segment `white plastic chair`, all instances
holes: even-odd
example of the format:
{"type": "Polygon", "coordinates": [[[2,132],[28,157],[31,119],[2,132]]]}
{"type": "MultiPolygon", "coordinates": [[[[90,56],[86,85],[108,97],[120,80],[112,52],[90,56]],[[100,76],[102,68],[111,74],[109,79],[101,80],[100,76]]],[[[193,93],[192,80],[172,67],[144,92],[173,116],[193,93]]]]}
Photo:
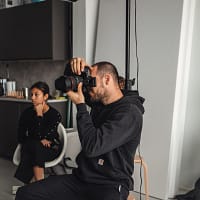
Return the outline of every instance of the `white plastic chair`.
{"type": "MultiPolygon", "coordinates": [[[[59,137],[63,145],[62,150],[58,157],[51,161],[45,162],[45,168],[49,168],[55,166],[59,163],[61,162],[64,157],[66,151],[67,143],[67,135],[64,127],[60,122],[57,129],[59,136],[59,137]]],[[[20,162],[21,156],[21,144],[18,144],[13,156],[13,163],[18,166],[20,162]]]]}
{"type": "Polygon", "coordinates": [[[76,168],[77,166],[76,162],[76,158],[79,153],[81,150],[81,145],[78,133],[77,131],[68,132],[68,129],[66,129],[67,135],[67,145],[65,154],[64,159],[64,164],[68,172],[66,173],[71,173],[73,168],[76,168]]]}

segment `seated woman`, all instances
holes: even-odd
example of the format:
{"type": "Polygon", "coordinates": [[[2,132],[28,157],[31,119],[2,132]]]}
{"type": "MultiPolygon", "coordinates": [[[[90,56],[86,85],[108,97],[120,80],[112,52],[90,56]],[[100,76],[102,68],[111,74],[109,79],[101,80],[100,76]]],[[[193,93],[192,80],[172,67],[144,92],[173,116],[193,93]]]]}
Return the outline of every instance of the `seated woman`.
{"type": "Polygon", "coordinates": [[[44,178],[44,172],[45,162],[53,160],[58,156],[61,150],[61,145],[57,131],[57,127],[61,120],[61,116],[59,112],[52,107],[47,104],[47,100],[49,96],[49,89],[48,85],[44,82],[37,82],[31,86],[31,97],[33,105],[25,110],[21,115],[19,122],[18,133],[18,143],[22,144],[21,155],[21,160],[14,177],[27,184],[34,178],[36,182],[44,178]]]}

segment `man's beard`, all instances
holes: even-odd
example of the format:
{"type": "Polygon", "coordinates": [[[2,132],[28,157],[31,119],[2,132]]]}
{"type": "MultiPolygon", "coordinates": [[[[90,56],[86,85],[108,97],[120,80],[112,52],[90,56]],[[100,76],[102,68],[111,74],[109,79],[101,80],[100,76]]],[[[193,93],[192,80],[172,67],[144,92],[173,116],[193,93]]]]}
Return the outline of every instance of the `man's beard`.
{"type": "Polygon", "coordinates": [[[101,93],[100,90],[95,93],[92,93],[92,95],[90,95],[90,98],[91,102],[95,102],[93,103],[98,102],[103,102],[104,97],[105,99],[105,95],[102,91],[101,93]]]}
{"type": "Polygon", "coordinates": [[[105,94],[104,87],[102,83],[103,82],[101,82],[99,87],[97,91],[96,89],[96,92],[95,92],[91,90],[92,95],[90,95],[90,101],[93,103],[95,103],[98,102],[96,103],[101,102],[102,103],[104,98],[105,98],[106,95],[105,94]]]}
{"type": "Polygon", "coordinates": [[[96,94],[92,96],[90,96],[90,99],[93,104],[94,103],[102,102],[103,97],[104,96],[100,94],[96,94]]]}

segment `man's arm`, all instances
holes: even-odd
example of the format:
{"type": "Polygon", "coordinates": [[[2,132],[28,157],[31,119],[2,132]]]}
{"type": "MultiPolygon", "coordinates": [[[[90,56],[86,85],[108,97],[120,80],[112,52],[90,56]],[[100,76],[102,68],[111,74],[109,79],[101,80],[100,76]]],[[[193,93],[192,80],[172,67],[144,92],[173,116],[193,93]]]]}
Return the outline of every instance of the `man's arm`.
{"type": "Polygon", "coordinates": [[[142,115],[138,109],[132,105],[128,106],[124,106],[120,108],[118,108],[112,112],[112,116],[107,119],[99,128],[95,128],[91,118],[86,108],[85,104],[80,104],[76,106],[78,111],[77,116],[77,122],[79,135],[82,147],[82,149],[86,156],[91,157],[95,157],[106,153],[111,151],[116,148],[121,146],[132,140],[139,141],[142,127],[142,115]]]}

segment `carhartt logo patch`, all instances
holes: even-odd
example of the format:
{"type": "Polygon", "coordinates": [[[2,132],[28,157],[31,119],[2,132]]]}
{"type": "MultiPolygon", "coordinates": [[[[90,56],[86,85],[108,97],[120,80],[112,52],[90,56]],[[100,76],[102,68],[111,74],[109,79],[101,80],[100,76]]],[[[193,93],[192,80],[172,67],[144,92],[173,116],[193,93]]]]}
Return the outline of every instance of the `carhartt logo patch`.
{"type": "Polygon", "coordinates": [[[99,165],[103,166],[104,162],[104,160],[103,159],[99,159],[98,162],[99,165]]]}

